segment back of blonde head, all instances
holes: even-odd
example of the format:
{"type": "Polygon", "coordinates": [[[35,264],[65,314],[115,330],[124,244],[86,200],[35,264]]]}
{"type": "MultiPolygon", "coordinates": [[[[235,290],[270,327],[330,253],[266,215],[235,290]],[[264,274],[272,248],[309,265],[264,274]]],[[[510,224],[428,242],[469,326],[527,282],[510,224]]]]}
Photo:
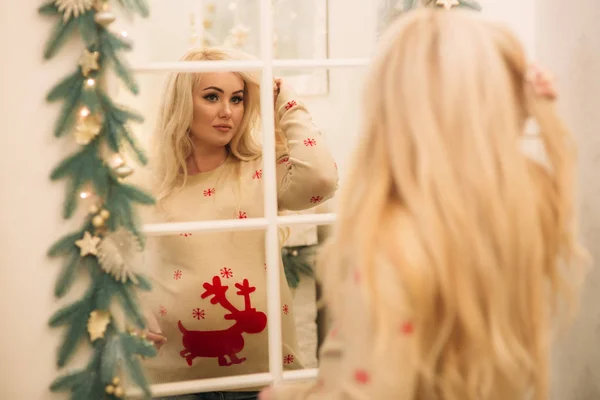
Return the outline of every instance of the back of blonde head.
{"type": "Polygon", "coordinates": [[[414,357],[418,373],[416,399],[468,400],[473,399],[523,399],[526,393],[533,393],[536,399],[548,399],[548,357],[550,329],[560,300],[572,301],[574,294],[565,277],[574,272],[581,253],[577,243],[573,198],[573,174],[575,151],[571,137],[557,116],[551,100],[537,97],[526,82],[527,62],[520,42],[504,28],[482,20],[471,12],[423,9],[405,14],[387,30],[366,84],[365,125],[341,199],[336,230],[325,251],[322,271],[329,303],[338,308],[340,282],[352,264],[364,275],[380,344],[400,339],[390,322],[399,308],[382,297],[376,259],[383,257],[394,267],[398,277],[384,282],[404,291],[414,324],[414,357]],[[549,163],[543,166],[527,158],[519,146],[529,116],[537,121],[549,163]]]}

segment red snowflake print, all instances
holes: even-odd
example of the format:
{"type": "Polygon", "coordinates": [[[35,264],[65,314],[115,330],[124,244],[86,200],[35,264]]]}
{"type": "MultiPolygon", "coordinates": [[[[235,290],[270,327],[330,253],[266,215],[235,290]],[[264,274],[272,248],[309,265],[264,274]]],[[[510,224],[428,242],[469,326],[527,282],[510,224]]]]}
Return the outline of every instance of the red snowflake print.
{"type": "Polygon", "coordinates": [[[185,237],[192,236],[192,233],[180,233],[180,237],[181,236],[185,237]]]}
{"type": "Polygon", "coordinates": [[[400,329],[401,333],[405,335],[409,335],[413,333],[414,329],[414,327],[412,323],[410,322],[405,322],[401,325],[400,329]]]}
{"type": "Polygon", "coordinates": [[[283,307],[283,312],[286,316],[287,315],[289,314],[289,307],[286,303],[283,307]]]}
{"type": "Polygon", "coordinates": [[[164,317],[165,316],[167,315],[167,309],[163,306],[161,305],[159,308],[159,315],[164,317]]]}
{"type": "Polygon", "coordinates": [[[173,274],[174,281],[175,280],[180,280],[182,277],[182,271],[180,270],[175,270],[173,274]]]}
{"type": "Polygon", "coordinates": [[[360,384],[366,384],[370,381],[370,377],[369,373],[364,370],[360,369],[355,371],[354,376],[355,381],[360,384]]]}
{"type": "Polygon", "coordinates": [[[286,364],[292,364],[294,361],[294,356],[291,354],[289,354],[285,356],[283,361],[285,365],[286,364]]]}
{"type": "Polygon", "coordinates": [[[215,188],[207,188],[209,189],[205,189],[203,193],[205,197],[209,197],[213,195],[215,192],[215,188]]]}
{"type": "Polygon", "coordinates": [[[281,159],[276,163],[280,164],[283,164],[288,162],[289,161],[289,157],[285,157],[281,159]]]}
{"type": "Polygon", "coordinates": [[[220,270],[220,272],[222,277],[227,279],[233,277],[233,273],[231,269],[229,268],[225,267],[220,270]]]}
{"type": "Polygon", "coordinates": [[[201,319],[205,319],[205,310],[200,309],[198,308],[194,308],[192,312],[193,318],[200,320],[201,319]]]}
{"type": "Polygon", "coordinates": [[[354,273],[354,281],[356,284],[360,283],[361,279],[361,275],[359,271],[357,270],[355,270],[354,273]]]}
{"type": "Polygon", "coordinates": [[[303,142],[305,146],[310,146],[308,147],[316,146],[316,140],[315,140],[311,138],[307,138],[309,139],[305,139],[303,142]]]}
{"type": "Polygon", "coordinates": [[[238,213],[238,214],[237,218],[240,219],[247,219],[248,217],[246,212],[240,210],[238,213]]]}
{"type": "Polygon", "coordinates": [[[285,107],[286,110],[288,110],[297,105],[297,102],[294,100],[292,100],[288,102],[287,103],[285,107]]]}
{"type": "Polygon", "coordinates": [[[323,199],[323,197],[321,196],[314,196],[310,198],[310,202],[313,203],[320,203],[323,199]]]}
{"type": "Polygon", "coordinates": [[[261,179],[262,177],[262,169],[258,170],[256,170],[253,175],[253,179],[261,179]]]}

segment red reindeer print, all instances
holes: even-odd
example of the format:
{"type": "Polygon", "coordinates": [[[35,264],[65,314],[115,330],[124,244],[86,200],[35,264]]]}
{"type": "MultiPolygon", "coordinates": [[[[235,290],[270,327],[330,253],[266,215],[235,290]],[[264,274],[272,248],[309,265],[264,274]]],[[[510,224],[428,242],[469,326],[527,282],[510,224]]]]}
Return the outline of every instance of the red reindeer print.
{"type": "Polygon", "coordinates": [[[289,157],[284,157],[279,160],[278,160],[277,164],[284,164],[289,162],[289,157]]]}
{"type": "Polygon", "coordinates": [[[204,197],[208,197],[212,196],[215,192],[215,188],[207,188],[209,189],[205,189],[203,192],[204,197]]]}
{"type": "Polygon", "coordinates": [[[310,198],[310,202],[313,203],[320,203],[323,199],[323,197],[321,196],[314,196],[310,198]]]}
{"type": "Polygon", "coordinates": [[[285,106],[285,109],[288,110],[297,105],[297,102],[294,100],[290,100],[292,101],[287,102],[285,106]]]}
{"type": "Polygon", "coordinates": [[[248,217],[246,212],[240,210],[239,212],[238,210],[238,213],[237,218],[240,219],[247,219],[248,217]]]}
{"type": "Polygon", "coordinates": [[[283,359],[284,364],[292,364],[294,361],[294,356],[291,354],[286,354],[288,355],[284,356],[284,361],[283,359]]]}
{"type": "Polygon", "coordinates": [[[255,179],[261,179],[262,177],[262,173],[263,175],[262,169],[258,170],[256,170],[253,175],[252,178],[255,179]]]}
{"type": "Polygon", "coordinates": [[[244,339],[243,334],[257,334],[263,331],[267,325],[267,318],[266,314],[251,307],[250,296],[257,288],[250,286],[248,280],[244,279],[242,283],[236,283],[235,287],[239,290],[235,294],[245,297],[245,310],[239,310],[232,305],[227,298],[226,293],[229,287],[222,285],[220,276],[214,276],[211,284],[206,281],[203,285],[205,291],[201,294],[202,299],[213,296],[210,302],[214,305],[218,304],[230,312],[223,317],[227,320],[232,320],[236,322],[228,329],[216,331],[199,331],[187,330],[179,320],[178,326],[183,335],[182,342],[184,349],[180,352],[180,356],[185,359],[188,365],[192,366],[193,360],[197,357],[217,358],[219,366],[227,366],[243,363],[247,358],[238,358],[237,354],[244,349],[244,339]]]}
{"type": "Polygon", "coordinates": [[[308,138],[303,141],[303,142],[305,146],[309,147],[316,146],[316,140],[311,138],[308,138]]]}

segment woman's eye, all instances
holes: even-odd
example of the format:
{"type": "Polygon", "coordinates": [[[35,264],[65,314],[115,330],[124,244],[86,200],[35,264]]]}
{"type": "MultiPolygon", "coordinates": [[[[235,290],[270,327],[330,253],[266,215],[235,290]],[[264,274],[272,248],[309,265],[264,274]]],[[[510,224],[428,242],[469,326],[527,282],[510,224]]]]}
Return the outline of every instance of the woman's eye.
{"type": "Polygon", "coordinates": [[[204,100],[205,99],[211,102],[215,102],[218,101],[218,96],[215,94],[210,94],[205,96],[204,95],[204,100]]]}
{"type": "Polygon", "coordinates": [[[238,104],[243,102],[243,98],[239,96],[236,96],[231,99],[231,100],[234,104],[238,104]]]}

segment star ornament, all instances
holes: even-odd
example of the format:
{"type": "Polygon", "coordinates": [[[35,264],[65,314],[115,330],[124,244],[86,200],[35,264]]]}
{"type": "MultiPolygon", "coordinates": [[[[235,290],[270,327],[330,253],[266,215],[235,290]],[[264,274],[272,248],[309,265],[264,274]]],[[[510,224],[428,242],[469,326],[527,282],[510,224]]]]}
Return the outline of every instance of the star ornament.
{"type": "Polygon", "coordinates": [[[83,75],[87,77],[91,71],[99,70],[98,60],[100,53],[96,51],[95,52],[91,52],[86,49],[81,56],[79,60],[79,64],[81,68],[83,75]]]}
{"type": "Polygon", "coordinates": [[[100,238],[93,236],[86,230],[82,239],[75,241],[75,243],[80,249],[80,254],[82,257],[88,255],[88,254],[97,255],[98,250],[97,247],[101,240],[100,238]]]}
{"type": "Polygon", "coordinates": [[[453,7],[459,6],[460,4],[461,3],[457,0],[436,0],[436,5],[439,6],[443,6],[446,10],[450,10],[453,7]]]}

